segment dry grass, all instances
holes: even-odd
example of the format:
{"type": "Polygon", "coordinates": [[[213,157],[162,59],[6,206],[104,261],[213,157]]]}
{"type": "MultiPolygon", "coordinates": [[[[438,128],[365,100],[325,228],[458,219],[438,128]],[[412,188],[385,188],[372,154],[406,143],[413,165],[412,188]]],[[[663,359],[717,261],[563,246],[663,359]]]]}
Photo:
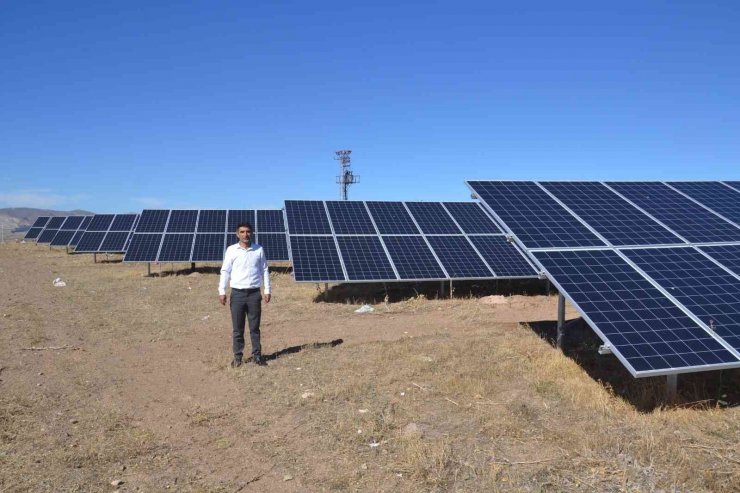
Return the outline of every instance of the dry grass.
{"type": "MultiPolygon", "coordinates": [[[[740,407],[719,407],[715,394],[718,376],[681,377],[682,403],[703,402],[668,408],[659,406],[662,381],[634,381],[608,360],[596,360],[589,337],[576,338],[566,356],[542,339],[536,321],[555,313],[555,300],[544,296],[513,296],[508,306],[486,305],[475,296],[436,300],[427,286],[403,296],[352,287],[319,293],[314,285],[295,285],[286,273],[274,273],[275,303],[266,307],[263,326],[265,353],[278,355],[267,368],[228,369],[228,313],[215,303],[215,273],[142,277],[145,268],[112,263],[93,265],[89,257],[69,256],[25,244],[0,247],[0,272],[9,284],[0,295],[0,460],[0,491],[110,490],[113,478],[125,480],[122,490],[261,491],[737,491],[740,480],[740,407]],[[69,344],[81,351],[23,352],[22,346],[69,344]],[[375,301],[375,313],[356,316],[353,311],[361,301],[375,301]],[[50,281],[58,275],[68,280],[68,288],[53,289],[50,281]],[[311,347],[312,342],[326,342],[342,337],[344,344],[311,347]]],[[[738,372],[724,372],[721,388],[730,404],[738,404],[738,372]]]]}

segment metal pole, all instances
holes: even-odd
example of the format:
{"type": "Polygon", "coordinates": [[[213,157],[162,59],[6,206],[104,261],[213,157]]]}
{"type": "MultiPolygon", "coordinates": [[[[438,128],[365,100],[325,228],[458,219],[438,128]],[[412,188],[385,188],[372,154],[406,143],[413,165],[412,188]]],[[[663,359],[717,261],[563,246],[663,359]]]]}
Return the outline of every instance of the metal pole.
{"type": "Polygon", "coordinates": [[[328,292],[329,286],[328,282],[327,284],[326,282],[324,285],[324,291],[327,292],[328,292]]]}
{"type": "Polygon", "coordinates": [[[439,297],[442,298],[444,297],[445,293],[445,285],[444,281],[440,281],[440,292],[439,297]]]}
{"type": "Polygon", "coordinates": [[[453,299],[453,282],[451,278],[449,282],[450,283],[449,287],[450,293],[450,299],[453,299]]]}
{"type": "Polygon", "coordinates": [[[561,292],[558,295],[558,309],[557,332],[557,336],[556,343],[557,347],[562,349],[562,345],[564,336],[565,310],[565,299],[561,292]]]}
{"type": "Polygon", "coordinates": [[[191,270],[194,271],[195,271],[195,263],[193,262],[191,262],[191,270]]]}
{"type": "Polygon", "coordinates": [[[151,277],[151,263],[148,262],[147,265],[147,277],[151,277]]]}
{"type": "Polygon", "coordinates": [[[666,378],[666,399],[667,403],[672,403],[676,401],[677,395],[677,380],[678,374],[669,374],[666,378]]]}
{"type": "Polygon", "coordinates": [[[94,263],[97,263],[97,255],[95,252],[93,255],[94,263]]]}

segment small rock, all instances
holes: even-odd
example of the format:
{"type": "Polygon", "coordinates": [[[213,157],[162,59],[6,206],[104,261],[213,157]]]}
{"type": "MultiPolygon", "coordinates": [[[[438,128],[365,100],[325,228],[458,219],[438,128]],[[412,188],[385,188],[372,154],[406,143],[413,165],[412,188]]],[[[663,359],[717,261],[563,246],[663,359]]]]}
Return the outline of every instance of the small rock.
{"type": "Polygon", "coordinates": [[[72,424],[77,424],[79,422],[78,419],[73,419],[75,418],[69,420],[71,421],[68,421],[72,424]]]}
{"type": "Polygon", "coordinates": [[[367,470],[368,468],[367,464],[364,463],[359,467],[363,470],[367,470]]]}
{"type": "Polygon", "coordinates": [[[283,481],[289,481],[293,480],[293,476],[287,474],[283,476],[283,481]]]}
{"type": "Polygon", "coordinates": [[[304,399],[306,399],[314,396],[315,394],[312,392],[309,391],[305,392],[300,396],[304,399]]]}
{"type": "Polygon", "coordinates": [[[38,376],[42,376],[45,374],[43,372],[39,372],[38,375],[38,376]]]}
{"type": "Polygon", "coordinates": [[[364,414],[370,411],[367,409],[360,409],[357,411],[361,414],[364,414]]]}
{"type": "Polygon", "coordinates": [[[121,480],[119,479],[118,479],[111,481],[111,483],[110,484],[115,487],[118,487],[125,483],[121,480]]]}

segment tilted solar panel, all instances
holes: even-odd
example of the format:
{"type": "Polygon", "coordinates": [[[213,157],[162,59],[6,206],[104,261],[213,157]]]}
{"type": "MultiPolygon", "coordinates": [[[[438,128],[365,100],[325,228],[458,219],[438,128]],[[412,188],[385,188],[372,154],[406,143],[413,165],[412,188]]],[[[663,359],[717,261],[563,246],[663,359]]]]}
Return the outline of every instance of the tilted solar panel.
{"type": "Polygon", "coordinates": [[[37,238],[37,244],[47,244],[51,242],[58,232],[58,229],[53,229],[45,228],[37,238]]]}
{"type": "Polygon", "coordinates": [[[487,215],[480,205],[475,202],[444,202],[444,206],[463,231],[467,234],[502,234],[503,232],[487,215]]]}
{"type": "Polygon", "coordinates": [[[427,235],[436,234],[460,234],[462,233],[441,203],[435,202],[405,202],[406,205],[422,232],[427,235]]]}
{"type": "Polygon", "coordinates": [[[255,226],[255,214],[254,210],[228,210],[228,223],[227,232],[232,232],[236,231],[238,225],[244,223],[249,223],[252,227],[254,233],[256,231],[255,226]]]}
{"type": "Polygon", "coordinates": [[[121,232],[125,231],[128,232],[132,230],[138,214],[117,214],[114,219],[109,229],[110,231],[121,232]]]}
{"type": "Polygon", "coordinates": [[[257,242],[264,248],[266,257],[268,261],[287,261],[290,259],[287,245],[287,238],[285,233],[259,233],[257,236],[257,242]]]}
{"type": "Polygon", "coordinates": [[[169,218],[170,210],[145,209],[142,213],[137,226],[136,227],[136,233],[142,233],[149,232],[153,233],[160,232],[164,232],[169,218]]]}
{"type": "Polygon", "coordinates": [[[495,275],[482,259],[474,248],[464,236],[429,236],[427,239],[450,278],[466,279],[485,278],[491,278],[495,275]]]}
{"type": "Polygon", "coordinates": [[[199,233],[222,233],[227,232],[226,219],[227,210],[201,210],[198,219],[198,224],[197,229],[199,233]]]}
{"type": "Polygon", "coordinates": [[[79,240],[75,248],[75,253],[95,253],[98,251],[101,244],[106,235],[106,231],[86,231],[79,240]]]}
{"type": "Polygon", "coordinates": [[[396,280],[397,278],[378,236],[338,236],[337,240],[349,280],[396,280]]]}
{"type": "Polygon", "coordinates": [[[286,229],[284,222],[283,210],[276,210],[262,209],[257,211],[257,231],[260,233],[284,233],[286,229]]]}
{"type": "Polygon", "coordinates": [[[123,262],[155,262],[161,245],[163,235],[154,233],[134,233],[128,246],[123,262]]]}
{"type": "Polygon", "coordinates": [[[375,235],[376,231],[371,219],[363,202],[353,201],[327,201],[326,204],[335,234],[375,235]]]}
{"type": "Polygon", "coordinates": [[[482,257],[487,263],[497,277],[506,278],[533,277],[536,271],[514,244],[510,242],[503,236],[489,236],[478,235],[468,237],[482,257]]]}
{"type": "MultiPolygon", "coordinates": [[[[192,257],[192,262],[207,262],[222,261],[224,257],[224,252],[226,247],[225,242],[225,237],[224,233],[199,233],[196,234],[192,257]]],[[[225,213],[224,220],[221,224],[225,228],[225,213]]],[[[283,238],[286,238],[283,233],[283,238]]]]}
{"type": "Polygon", "coordinates": [[[59,230],[62,225],[67,218],[67,216],[55,216],[57,217],[52,217],[46,225],[45,227],[48,229],[54,229],[59,230]]]}
{"type": "Polygon", "coordinates": [[[408,211],[402,202],[389,202],[369,201],[366,202],[378,231],[381,235],[410,234],[416,235],[421,234],[408,211]]]}
{"type": "Polygon", "coordinates": [[[310,236],[290,235],[290,244],[295,281],[314,281],[319,278],[324,282],[342,282],[346,280],[333,238],[329,236],[310,236]]]}
{"type": "Polygon", "coordinates": [[[71,230],[76,231],[79,227],[83,220],[85,216],[68,216],[62,225],[61,224],[60,230],[71,230]]]}
{"type": "Polygon", "coordinates": [[[700,250],[704,252],[738,275],[740,275],[740,245],[726,245],[722,246],[713,246],[701,247],[700,250]]]}
{"type": "Polygon", "coordinates": [[[50,216],[39,216],[32,225],[31,227],[34,228],[41,228],[45,227],[50,219],[50,216]]]}
{"type": "Polygon", "coordinates": [[[169,219],[166,231],[169,233],[186,233],[195,232],[198,215],[198,210],[172,210],[169,219]]]}
{"type": "Polygon", "coordinates": [[[160,262],[189,262],[190,260],[195,234],[193,233],[166,233],[157,259],[160,262]]]}
{"type": "Polygon", "coordinates": [[[324,207],[324,203],[320,201],[295,201],[289,200],[285,202],[285,211],[288,222],[289,232],[291,235],[298,234],[313,234],[317,235],[326,234],[332,234],[332,230],[324,207]]]}
{"type": "Polygon", "coordinates": [[[86,231],[91,232],[108,231],[109,228],[115,217],[115,214],[97,214],[93,216],[93,217],[86,230],[86,231]]]}
{"type": "Polygon", "coordinates": [[[389,253],[391,259],[399,275],[400,279],[405,280],[442,279],[449,278],[443,270],[429,247],[422,236],[383,236],[382,239],[389,253]]]}
{"type": "Polygon", "coordinates": [[[109,252],[107,253],[125,252],[125,246],[130,234],[130,231],[111,231],[106,234],[98,249],[98,252],[109,252]]]}
{"type": "Polygon", "coordinates": [[[733,222],[740,223],[740,191],[734,189],[719,182],[668,182],[667,184],[733,222]]]}
{"type": "Polygon", "coordinates": [[[71,240],[76,232],[76,230],[59,230],[50,243],[50,246],[64,246],[68,245],[71,240]]]}
{"type": "Polygon", "coordinates": [[[37,238],[44,228],[42,227],[36,227],[28,230],[23,239],[26,240],[33,240],[37,239],[37,238]]]}

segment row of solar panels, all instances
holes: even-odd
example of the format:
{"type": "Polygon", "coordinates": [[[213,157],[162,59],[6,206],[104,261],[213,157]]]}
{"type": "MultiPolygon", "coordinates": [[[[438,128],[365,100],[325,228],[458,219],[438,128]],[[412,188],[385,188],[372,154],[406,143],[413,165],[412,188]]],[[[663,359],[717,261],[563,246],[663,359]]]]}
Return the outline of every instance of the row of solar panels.
{"type": "Polygon", "coordinates": [[[518,278],[537,277],[537,272],[519,249],[506,239],[505,235],[479,205],[473,202],[373,202],[351,201],[289,201],[284,202],[294,279],[301,282],[419,281],[424,280],[518,278]]]}
{"type": "Polygon", "coordinates": [[[544,273],[575,306],[630,372],[636,377],[740,367],[740,182],[535,182],[471,181],[467,184],[516,242],[523,247],[544,273]]]}

